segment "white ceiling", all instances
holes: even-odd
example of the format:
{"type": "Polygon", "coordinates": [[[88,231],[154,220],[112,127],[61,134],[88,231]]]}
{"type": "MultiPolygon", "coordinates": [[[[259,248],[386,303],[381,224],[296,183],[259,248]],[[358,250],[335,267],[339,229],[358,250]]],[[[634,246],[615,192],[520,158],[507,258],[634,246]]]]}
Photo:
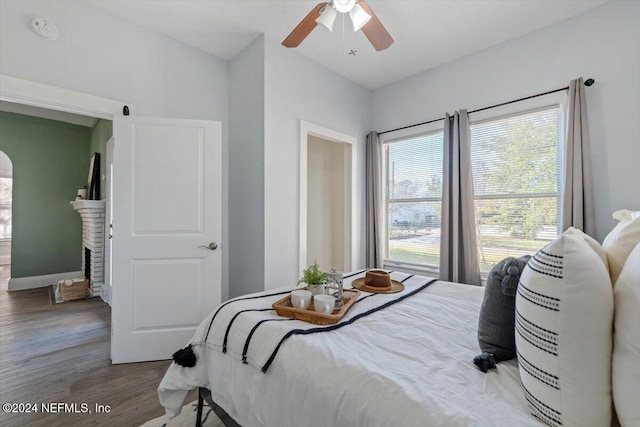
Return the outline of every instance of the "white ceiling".
{"type": "Polygon", "coordinates": [[[0,111],[10,112],[30,116],[44,118],[69,123],[91,128],[97,119],[93,117],[79,115],[60,111],[41,108],[24,104],[21,104],[4,101],[0,101],[0,111]]]}
{"type": "MultiPolygon", "coordinates": [[[[319,25],[297,49],[306,56],[332,70],[370,89],[375,89],[417,73],[466,55],[518,37],[586,11],[611,0],[392,0],[368,0],[368,3],[396,41],[386,51],[376,52],[361,32],[353,33],[347,16],[343,26],[339,15],[332,34],[319,25]],[[350,49],[358,50],[355,57],[346,54],[350,49]]],[[[279,41],[283,40],[296,25],[317,4],[319,0],[180,0],[85,0],[92,5],[132,22],[164,34],[172,38],[224,59],[229,60],[262,34],[279,41]]]]}

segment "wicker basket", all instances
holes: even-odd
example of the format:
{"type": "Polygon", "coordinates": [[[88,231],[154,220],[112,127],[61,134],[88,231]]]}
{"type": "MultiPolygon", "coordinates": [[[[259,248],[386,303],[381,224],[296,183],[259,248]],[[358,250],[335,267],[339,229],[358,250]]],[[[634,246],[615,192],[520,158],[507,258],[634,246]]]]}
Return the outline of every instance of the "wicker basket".
{"type": "Polygon", "coordinates": [[[59,282],[58,284],[62,298],[65,301],[87,298],[90,294],[90,287],[89,289],[90,281],[87,279],[79,281],[74,281],[69,285],[65,284],[64,280],[59,282]]]}
{"type": "Polygon", "coordinates": [[[279,300],[272,305],[278,315],[320,325],[327,325],[334,324],[341,320],[357,299],[361,292],[357,290],[345,289],[343,295],[344,304],[342,308],[337,310],[330,314],[315,312],[313,300],[307,310],[291,306],[290,294],[279,300]]]}

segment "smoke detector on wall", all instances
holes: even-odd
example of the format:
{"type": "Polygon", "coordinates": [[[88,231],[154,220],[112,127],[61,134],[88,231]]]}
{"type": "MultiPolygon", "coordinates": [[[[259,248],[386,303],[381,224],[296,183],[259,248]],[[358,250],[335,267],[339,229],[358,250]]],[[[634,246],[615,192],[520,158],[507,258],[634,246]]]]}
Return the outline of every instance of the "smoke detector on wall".
{"type": "Polygon", "coordinates": [[[45,38],[50,40],[54,40],[58,39],[59,35],[59,31],[56,25],[51,21],[45,18],[34,18],[32,22],[32,27],[37,34],[45,38]]]}

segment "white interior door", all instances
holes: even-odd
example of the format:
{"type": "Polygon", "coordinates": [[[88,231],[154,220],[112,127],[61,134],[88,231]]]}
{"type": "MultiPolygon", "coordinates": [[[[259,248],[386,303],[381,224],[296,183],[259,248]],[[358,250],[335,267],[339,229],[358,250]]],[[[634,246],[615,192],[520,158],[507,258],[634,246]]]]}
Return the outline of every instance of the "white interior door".
{"type": "Polygon", "coordinates": [[[219,122],[118,116],[114,121],[113,187],[112,270],[112,334],[111,355],[113,363],[121,363],[167,359],[187,342],[200,322],[221,300],[221,126],[219,122]]]}
{"type": "Polygon", "coordinates": [[[106,204],[105,227],[104,234],[106,237],[105,241],[104,264],[104,283],[101,289],[101,298],[111,306],[111,292],[112,286],[111,277],[112,273],[111,262],[112,253],[111,242],[112,208],[113,199],[112,182],[113,163],[114,137],[112,137],[106,142],[106,156],[105,163],[106,171],[104,172],[106,175],[106,204]]]}

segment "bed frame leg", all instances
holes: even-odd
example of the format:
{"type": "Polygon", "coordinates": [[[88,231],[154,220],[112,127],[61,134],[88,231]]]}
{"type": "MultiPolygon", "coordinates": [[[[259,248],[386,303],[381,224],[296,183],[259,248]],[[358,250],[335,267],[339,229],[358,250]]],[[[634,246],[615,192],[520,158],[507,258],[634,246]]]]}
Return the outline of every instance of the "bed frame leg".
{"type": "Polygon", "coordinates": [[[201,427],[201,421],[203,406],[204,399],[202,393],[202,388],[199,388],[198,393],[198,402],[196,420],[196,427],[201,427]]]}

